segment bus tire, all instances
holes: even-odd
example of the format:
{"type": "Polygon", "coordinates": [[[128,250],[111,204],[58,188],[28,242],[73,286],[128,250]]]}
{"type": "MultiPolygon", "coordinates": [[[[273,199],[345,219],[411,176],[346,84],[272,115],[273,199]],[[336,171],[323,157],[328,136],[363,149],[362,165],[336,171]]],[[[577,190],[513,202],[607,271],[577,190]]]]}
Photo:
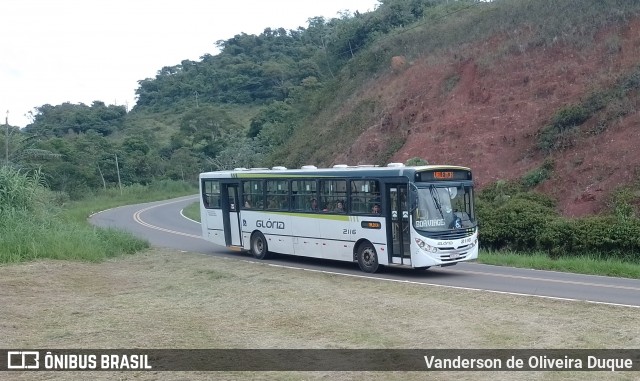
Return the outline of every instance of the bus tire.
{"type": "Polygon", "coordinates": [[[269,254],[267,242],[264,236],[261,232],[256,232],[252,235],[251,240],[250,249],[253,256],[257,259],[268,259],[270,255],[269,254]]]}
{"type": "Polygon", "coordinates": [[[377,254],[375,249],[373,245],[369,242],[365,242],[360,245],[358,249],[357,256],[358,264],[361,270],[368,273],[375,273],[379,268],[379,264],[377,254]]]}

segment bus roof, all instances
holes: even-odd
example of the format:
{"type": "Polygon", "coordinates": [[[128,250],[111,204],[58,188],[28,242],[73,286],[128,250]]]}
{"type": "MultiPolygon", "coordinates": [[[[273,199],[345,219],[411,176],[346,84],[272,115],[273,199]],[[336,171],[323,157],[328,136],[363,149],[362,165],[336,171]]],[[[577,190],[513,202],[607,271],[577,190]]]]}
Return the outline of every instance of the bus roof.
{"type": "Polygon", "coordinates": [[[317,168],[314,166],[304,166],[299,169],[288,169],[284,167],[262,168],[237,168],[233,170],[206,172],[200,174],[200,178],[259,178],[276,177],[280,178],[303,177],[344,177],[348,178],[361,177],[394,177],[401,176],[412,177],[418,172],[452,169],[453,170],[459,170],[470,171],[470,168],[466,167],[451,165],[436,165],[414,166],[390,165],[383,167],[370,165],[348,166],[339,165],[331,168],[317,168]]]}

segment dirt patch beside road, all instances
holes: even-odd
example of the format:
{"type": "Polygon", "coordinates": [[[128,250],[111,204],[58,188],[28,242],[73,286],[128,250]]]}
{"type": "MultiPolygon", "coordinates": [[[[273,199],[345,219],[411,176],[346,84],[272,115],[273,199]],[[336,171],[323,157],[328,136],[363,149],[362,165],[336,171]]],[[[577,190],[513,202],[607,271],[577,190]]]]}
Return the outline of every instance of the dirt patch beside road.
{"type": "MultiPolygon", "coordinates": [[[[380,281],[289,269],[235,259],[155,249],[145,253],[95,264],[59,261],[43,261],[0,267],[0,348],[376,348],[640,348],[640,328],[637,324],[637,309],[548,300],[380,281]]],[[[116,379],[256,379],[425,379],[425,373],[356,373],[352,372],[250,373],[118,372],[116,379]]],[[[36,372],[0,374],[15,379],[114,379],[114,372],[36,372]]],[[[518,379],[625,379],[623,374],[599,372],[520,373],[518,379]]],[[[458,379],[513,379],[514,374],[507,372],[461,372],[454,375],[458,379]]],[[[437,372],[428,374],[435,379],[451,379],[452,373],[437,372]]]]}

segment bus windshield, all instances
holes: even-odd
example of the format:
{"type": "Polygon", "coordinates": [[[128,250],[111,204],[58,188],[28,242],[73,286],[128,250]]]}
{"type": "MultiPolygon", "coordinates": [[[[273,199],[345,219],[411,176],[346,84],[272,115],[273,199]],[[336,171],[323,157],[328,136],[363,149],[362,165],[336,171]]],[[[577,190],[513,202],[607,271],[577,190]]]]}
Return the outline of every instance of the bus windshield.
{"type": "Polygon", "coordinates": [[[423,231],[444,231],[474,227],[476,224],[473,212],[473,191],[471,186],[439,186],[431,185],[425,188],[417,188],[417,207],[413,212],[413,224],[415,229],[423,231]]]}

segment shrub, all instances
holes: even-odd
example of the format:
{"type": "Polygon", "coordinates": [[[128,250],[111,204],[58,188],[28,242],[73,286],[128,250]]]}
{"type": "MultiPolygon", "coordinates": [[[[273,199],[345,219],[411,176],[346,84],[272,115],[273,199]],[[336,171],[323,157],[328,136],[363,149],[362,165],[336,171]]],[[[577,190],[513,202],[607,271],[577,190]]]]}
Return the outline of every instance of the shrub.
{"type": "Polygon", "coordinates": [[[548,253],[551,258],[557,258],[566,256],[574,252],[575,242],[576,237],[574,225],[572,221],[562,218],[556,218],[549,221],[537,239],[538,248],[548,253]]]}
{"type": "Polygon", "coordinates": [[[550,159],[546,159],[542,165],[538,168],[532,170],[526,173],[522,178],[521,182],[524,187],[528,189],[532,188],[536,186],[549,178],[553,170],[554,162],[550,159]]]}
{"type": "Polygon", "coordinates": [[[528,252],[544,251],[552,258],[570,256],[597,257],[603,259],[611,258],[640,263],[640,219],[636,218],[633,209],[629,209],[629,204],[636,196],[629,190],[621,190],[613,197],[614,215],[598,216],[575,219],[567,219],[559,216],[555,210],[555,202],[550,198],[539,193],[524,191],[519,183],[500,181],[489,186],[477,195],[476,208],[480,231],[480,241],[484,248],[496,250],[512,250],[528,252]]]}
{"type": "Polygon", "coordinates": [[[571,142],[574,136],[571,132],[576,127],[584,123],[592,114],[586,108],[581,105],[571,105],[562,108],[556,112],[552,120],[551,124],[546,126],[541,129],[538,135],[538,147],[547,152],[564,148],[571,145],[571,142]]]}
{"type": "Polygon", "coordinates": [[[428,161],[419,157],[415,157],[408,159],[405,164],[407,166],[419,166],[428,165],[428,161]]]}
{"type": "Polygon", "coordinates": [[[510,198],[500,205],[480,204],[478,210],[479,225],[482,245],[488,248],[495,249],[528,250],[535,250],[538,245],[537,238],[546,228],[547,223],[556,216],[556,212],[551,208],[545,205],[523,197],[510,198]]]}
{"type": "Polygon", "coordinates": [[[561,108],[557,111],[553,119],[553,125],[558,132],[562,132],[566,130],[582,124],[588,119],[590,115],[584,107],[580,105],[572,105],[561,108]]]}
{"type": "Polygon", "coordinates": [[[634,204],[640,197],[636,195],[632,188],[625,187],[619,189],[615,191],[608,202],[609,206],[613,211],[614,215],[619,218],[626,219],[636,217],[637,212],[635,209],[634,204]]]}

